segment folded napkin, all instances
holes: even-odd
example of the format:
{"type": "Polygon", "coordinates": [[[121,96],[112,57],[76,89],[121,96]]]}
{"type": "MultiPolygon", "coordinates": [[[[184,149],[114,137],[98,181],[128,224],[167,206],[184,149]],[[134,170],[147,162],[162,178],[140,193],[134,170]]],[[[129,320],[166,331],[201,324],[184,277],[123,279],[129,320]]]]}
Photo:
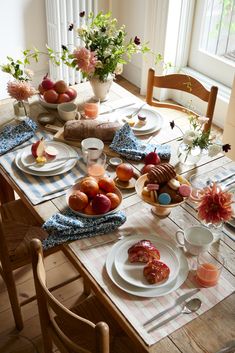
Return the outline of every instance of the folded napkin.
{"type": "Polygon", "coordinates": [[[21,122],[20,124],[16,125],[7,125],[7,126],[3,128],[2,132],[0,134],[0,155],[1,155],[7,152],[17,146],[28,140],[34,135],[35,131],[37,128],[37,124],[32,120],[28,118],[27,119],[21,122]]]}
{"type": "Polygon", "coordinates": [[[74,213],[70,209],[66,209],[63,213],[58,213],[54,215],[48,220],[44,223],[43,228],[49,235],[47,239],[43,240],[43,248],[48,249],[56,245],[62,244],[70,241],[74,241],[79,239],[92,237],[98,235],[104,234],[112,231],[119,227],[126,221],[126,217],[124,213],[120,211],[112,214],[105,215],[101,217],[97,218],[91,218],[81,217],[74,213]]]}
{"type": "Polygon", "coordinates": [[[142,142],[137,139],[127,122],[121,129],[116,132],[112,142],[109,147],[115,151],[128,159],[135,160],[140,160],[146,156],[149,152],[153,152],[155,148],[161,160],[165,160],[170,161],[170,146],[168,145],[142,144],[142,142]]]}

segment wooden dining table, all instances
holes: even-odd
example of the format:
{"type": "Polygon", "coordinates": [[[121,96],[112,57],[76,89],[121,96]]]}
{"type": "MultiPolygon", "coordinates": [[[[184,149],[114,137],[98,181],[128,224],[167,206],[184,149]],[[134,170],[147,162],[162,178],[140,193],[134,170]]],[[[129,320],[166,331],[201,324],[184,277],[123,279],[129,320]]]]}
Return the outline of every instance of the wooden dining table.
{"type": "MultiPolygon", "coordinates": [[[[190,226],[200,224],[195,206],[192,202],[186,202],[172,208],[168,217],[160,218],[151,212],[151,206],[140,199],[134,188],[130,189],[121,189],[123,196],[121,207],[127,218],[126,222],[114,232],[107,234],[75,241],[65,245],[67,253],[83,277],[85,282],[92,290],[107,308],[112,316],[117,320],[136,346],[136,351],[161,353],[165,352],[178,353],[204,352],[213,353],[230,341],[235,339],[235,298],[234,294],[235,282],[235,231],[225,224],[220,233],[220,239],[212,244],[209,253],[212,257],[219,260],[222,256],[225,260],[220,280],[217,286],[210,288],[200,288],[195,280],[196,257],[189,254],[181,249],[183,255],[187,260],[189,271],[186,281],[173,291],[160,296],[147,297],[135,295],[118,287],[110,278],[107,273],[105,263],[107,257],[113,246],[117,244],[119,237],[127,238],[131,235],[141,235],[145,240],[149,235],[158,237],[176,245],[175,232],[179,229],[185,229],[190,226]],[[197,312],[187,315],[181,314],[173,321],[149,333],[143,325],[145,321],[169,307],[174,305],[178,297],[195,289],[199,289],[195,295],[202,300],[202,305],[197,312]]],[[[212,158],[203,153],[200,161],[194,166],[178,164],[177,151],[181,134],[177,128],[171,129],[169,122],[174,120],[176,124],[185,129],[187,125],[187,115],[181,112],[164,109],[155,109],[162,117],[162,125],[160,130],[150,134],[137,137],[144,143],[159,144],[168,144],[171,148],[171,154],[170,163],[175,166],[176,172],[188,179],[196,175],[205,180],[215,177],[227,175],[235,169],[235,163],[224,155],[220,154],[212,158]]],[[[42,224],[57,212],[63,212],[67,207],[66,199],[64,194],[36,204],[32,203],[25,192],[20,186],[14,173],[14,160],[12,164],[12,174],[5,166],[0,156],[0,199],[2,203],[13,200],[17,194],[38,220],[42,224]]],[[[107,110],[130,103],[137,104],[142,101],[114,82],[107,102],[101,103],[101,109],[107,110]]],[[[67,143],[63,138],[63,123],[58,119],[56,126],[39,127],[42,132],[54,135],[55,140],[67,143]]],[[[74,86],[78,92],[78,105],[84,100],[84,96],[93,96],[88,82],[74,86]]],[[[36,97],[32,100],[30,107],[32,118],[36,120],[39,113],[45,112],[45,108],[41,106],[36,97]]],[[[10,103],[0,104],[0,115],[13,114],[10,103]]],[[[138,175],[144,165],[143,161],[136,161],[128,160],[138,175]]],[[[182,307],[176,306],[172,311],[153,323],[155,325],[179,311],[182,307]]],[[[107,172],[111,177],[115,178],[115,167],[108,165],[107,172]]],[[[74,147],[79,148],[79,140],[74,147]]],[[[57,111],[50,111],[57,116],[57,111]]],[[[20,150],[16,147],[15,154],[20,150]]]]}

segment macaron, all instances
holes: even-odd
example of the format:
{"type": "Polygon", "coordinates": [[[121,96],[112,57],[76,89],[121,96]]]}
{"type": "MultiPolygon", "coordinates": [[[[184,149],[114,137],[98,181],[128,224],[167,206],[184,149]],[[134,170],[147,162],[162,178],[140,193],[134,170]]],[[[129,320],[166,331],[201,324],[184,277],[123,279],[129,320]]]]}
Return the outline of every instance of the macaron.
{"type": "Polygon", "coordinates": [[[191,187],[189,185],[185,184],[181,184],[178,191],[181,196],[185,197],[189,197],[191,193],[191,187]]]}
{"type": "Polygon", "coordinates": [[[180,183],[177,179],[173,178],[168,181],[168,185],[171,189],[176,190],[178,190],[180,186],[180,183]]]}
{"type": "Polygon", "coordinates": [[[169,194],[167,193],[164,193],[160,194],[158,198],[158,202],[163,205],[167,205],[171,203],[171,198],[169,194]]]}
{"type": "Polygon", "coordinates": [[[149,184],[148,183],[147,188],[149,191],[158,190],[159,189],[159,185],[157,184],[149,184]]]}

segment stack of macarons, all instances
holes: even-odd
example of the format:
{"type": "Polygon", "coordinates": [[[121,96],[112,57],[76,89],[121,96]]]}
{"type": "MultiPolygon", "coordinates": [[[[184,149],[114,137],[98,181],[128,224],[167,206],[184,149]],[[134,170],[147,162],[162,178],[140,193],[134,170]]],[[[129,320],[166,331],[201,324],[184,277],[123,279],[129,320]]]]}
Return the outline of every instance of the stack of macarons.
{"type": "Polygon", "coordinates": [[[176,204],[182,202],[186,198],[190,196],[191,192],[191,187],[189,183],[181,176],[176,174],[174,167],[168,163],[163,163],[152,168],[148,174],[142,192],[142,196],[148,199],[152,202],[164,205],[176,204]]]}

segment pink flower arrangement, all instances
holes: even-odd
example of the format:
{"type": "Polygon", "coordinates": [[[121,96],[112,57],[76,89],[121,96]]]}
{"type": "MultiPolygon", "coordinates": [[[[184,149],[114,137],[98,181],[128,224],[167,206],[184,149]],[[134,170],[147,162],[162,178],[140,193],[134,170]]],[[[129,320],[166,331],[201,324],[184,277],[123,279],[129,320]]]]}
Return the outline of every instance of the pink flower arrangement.
{"type": "Polygon", "coordinates": [[[205,188],[200,192],[199,203],[197,208],[198,210],[198,217],[205,222],[215,224],[220,222],[227,221],[231,218],[233,214],[232,207],[232,193],[226,191],[222,191],[221,187],[214,183],[213,185],[205,188]]]}
{"type": "Polygon", "coordinates": [[[83,47],[79,48],[77,48],[74,52],[75,61],[77,65],[78,69],[79,69],[84,73],[88,75],[90,75],[94,73],[97,62],[96,53],[89,50],[83,47]]]}
{"type": "Polygon", "coordinates": [[[9,81],[7,85],[7,90],[9,94],[12,98],[14,98],[19,101],[22,101],[27,100],[31,97],[36,93],[35,89],[33,88],[29,82],[25,81],[20,81],[14,80],[16,81],[9,81]]]}

